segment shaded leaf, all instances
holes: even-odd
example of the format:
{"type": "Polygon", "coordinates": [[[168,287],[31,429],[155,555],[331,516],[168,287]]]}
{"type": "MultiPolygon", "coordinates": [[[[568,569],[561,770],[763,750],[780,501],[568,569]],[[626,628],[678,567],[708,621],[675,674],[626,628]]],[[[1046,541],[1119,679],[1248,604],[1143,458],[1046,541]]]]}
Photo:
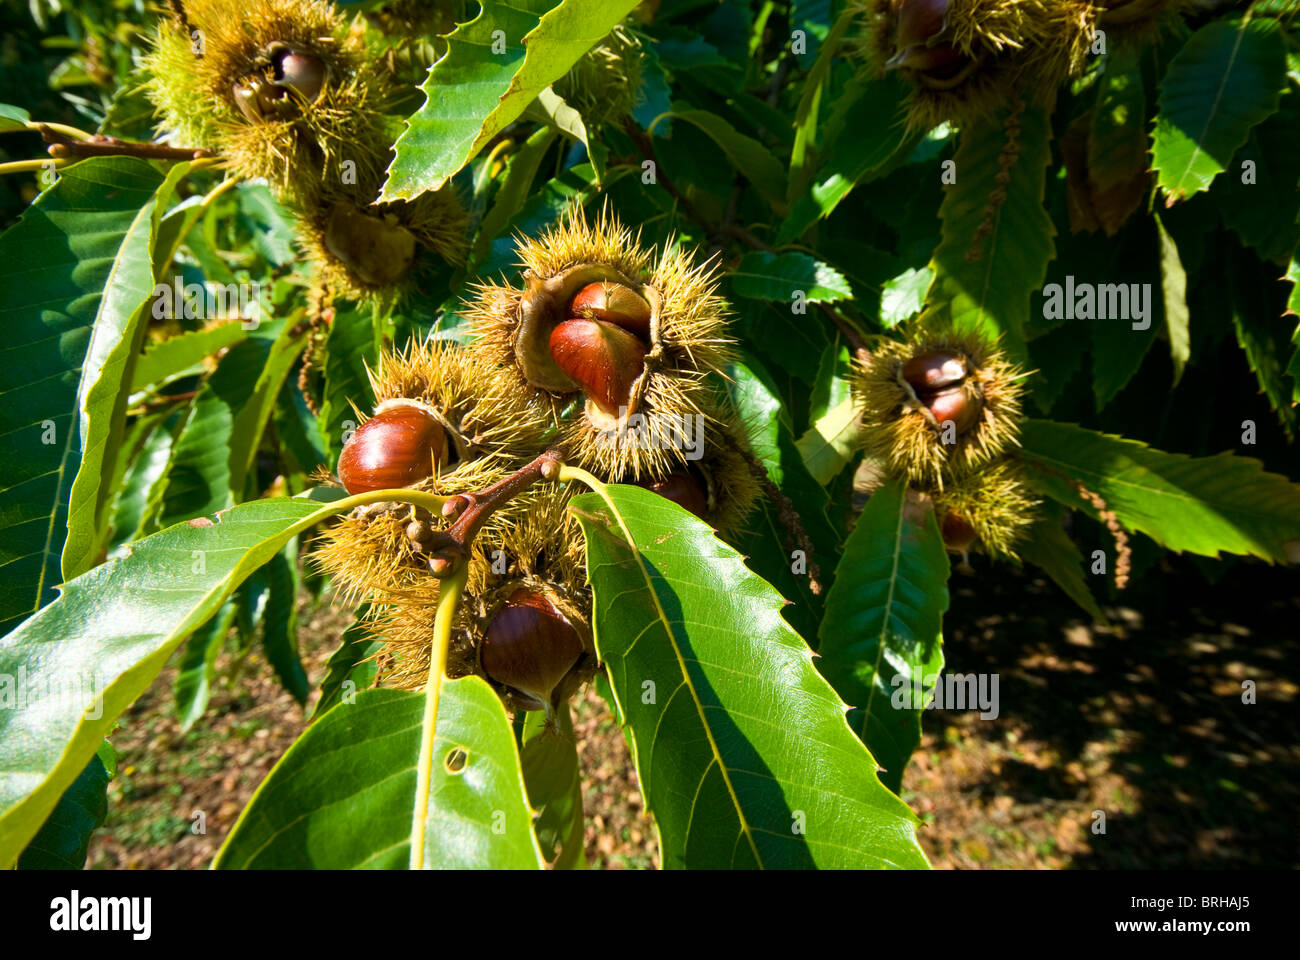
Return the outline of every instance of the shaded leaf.
{"type": "Polygon", "coordinates": [[[1097,622],[1106,623],[1106,617],[1098,605],[1084,577],[1084,559],[1077,546],[1066,533],[1062,525],[1063,509],[1060,505],[1049,501],[1043,508],[1043,514],[1034,524],[1017,548],[1023,560],[1040,567],[1072,599],[1097,622]]]}
{"type": "Polygon", "coordinates": [[[17,866],[19,870],[80,870],[84,867],[91,835],[104,821],[108,807],[106,791],[111,775],[98,754],[92,755],[86,766],[61,797],[49,817],[18,859],[17,866]]]}
{"type": "Polygon", "coordinates": [[[921,137],[920,132],[909,132],[906,126],[903,104],[908,92],[907,85],[892,73],[879,78],[865,70],[848,83],[832,107],[821,152],[823,158],[814,175],[815,183],[796,200],[778,235],[778,244],[788,243],[803,235],[814,223],[829,216],[854,188],[885,172],[891,160],[905,158],[921,137]]]}
{"type": "Polygon", "coordinates": [[[65,585],[61,596],[0,640],[0,673],[15,676],[25,670],[29,683],[70,692],[66,696],[29,702],[19,709],[0,710],[0,864],[12,861],[89,759],[117,716],[152,682],[178,644],[211,616],[243,579],[270,559],[292,536],[334,510],[308,500],[269,499],[234,507],[214,525],[179,524],[134,545],[129,556],[103,563],[65,585]]]}
{"type": "Polygon", "coordinates": [[[182,733],[188,731],[206,711],[216,672],[216,661],[238,614],[238,603],[233,599],[226,602],[218,613],[189,637],[181,656],[172,689],[177,720],[182,733]]]}
{"type": "Polygon", "coordinates": [[[343,634],[340,645],[327,661],[327,673],[320,685],[320,696],[310,716],[313,720],[321,716],[338,703],[352,703],[358,691],[370,686],[377,674],[378,667],[373,657],[383,646],[382,641],[371,638],[364,618],[368,610],[368,605],[362,605],[356,612],[356,617],[343,634]]]}
{"type": "Polygon", "coordinates": [[[942,618],[949,601],[947,583],[949,564],[932,508],[923,510],[908,502],[905,485],[895,480],[873,493],[847,540],[821,626],[818,669],[852,707],[847,720],[883,769],[880,782],[895,792],[900,792],[903,772],[921,737],[921,717],[943,665],[942,618]]]}
{"type": "Polygon", "coordinates": [[[672,115],[674,119],[688,122],[702,131],[722,149],[738,170],[772,206],[778,212],[784,211],[785,171],[781,164],[762,143],[737,131],[730,123],[715,114],[706,111],[674,109],[672,115]]]}
{"type": "Polygon", "coordinates": [[[149,347],[138,360],[135,366],[132,390],[138,391],[188,370],[207,358],[248,337],[240,321],[230,321],[200,330],[184,332],[149,347]]]}
{"type": "Polygon", "coordinates": [[[126,238],[138,228],[139,212],[152,202],[163,179],[148,163],[130,158],[105,158],[85,161],[64,169],[57,183],[44,192],[0,238],[0,285],[7,291],[0,305],[0,320],[11,355],[22,361],[0,364],[0,457],[8,465],[0,498],[0,561],[6,573],[0,585],[0,629],[7,629],[54,598],[67,526],[67,502],[82,452],[76,412],[79,376],[106,285],[126,238]]]}
{"type": "MultiPolygon", "coordinates": [[[[214,869],[392,869],[405,867],[408,861],[424,701],[423,693],[370,689],[359,694],[355,703],[338,705],[307,729],[268,774],[231,830],[214,863],[214,869]]],[[[514,739],[499,699],[480,677],[470,676],[443,682],[426,840],[428,866],[439,868],[535,868],[539,865],[514,739]],[[462,769],[452,773],[445,762],[458,749],[466,754],[462,769]]]]}
{"type": "Polygon", "coordinates": [[[1032,294],[1042,288],[1049,261],[1053,258],[1055,229],[1043,206],[1046,170],[1050,160],[1050,125],[1044,108],[1031,104],[1017,114],[1015,106],[964,127],[955,158],[956,183],[946,186],[941,210],[942,238],[930,264],[936,275],[926,299],[931,304],[949,303],[952,320],[960,328],[982,330],[992,338],[1004,334],[1013,353],[1021,353],[1032,294]],[[994,202],[995,195],[1006,197],[999,203],[994,202]]]}
{"type": "Polygon", "coordinates": [[[844,277],[832,267],[806,254],[796,252],[779,254],[756,250],[745,255],[730,275],[733,289],[740,296],[790,304],[802,302],[822,302],[848,299],[852,297],[852,291],[844,277]]]}
{"type": "Polygon", "coordinates": [[[1071,424],[1029,418],[1024,425],[1022,455],[1029,469],[1029,480],[1036,489],[1072,509],[1082,509],[1096,518],[1096,511],[1079,496],[1075,481],[1101,496],[1125,527],[1148,535],[1167,549],[1217,557],[1220,551],[1255,556],[1283,564],[1300,551],[1300,487],[1278,474],[1265,473],[1259,461],[1229,453],[1199,458],[1159,451],[1139,442],[1088,430],[1071,424]]]}

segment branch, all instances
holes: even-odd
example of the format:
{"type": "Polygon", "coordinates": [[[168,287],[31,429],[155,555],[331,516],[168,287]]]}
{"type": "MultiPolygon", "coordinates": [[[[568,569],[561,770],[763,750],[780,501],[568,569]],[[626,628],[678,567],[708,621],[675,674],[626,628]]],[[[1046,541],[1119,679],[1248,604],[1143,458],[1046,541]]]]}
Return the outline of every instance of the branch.
{"type": "Polygon", "coordinates": [[[563,458],[557,449],[551,448],[511,475],[479,492],[456,494],[449,497],[442,507],[442,516],[456,519],[446,530],[434,531],[427,550],[430,555],[428,566],[434,577],[445,578],[453,574],[467,560],[473,540],[491,515],[518,494],[540,479],[552,480],[558,477],[563,458]]]}
{"type": "Polygon", "coordinates": [[[149,159],[178,160],[194,160],[213,157],[213,151],[200,148],[179,148],[149,143],[133,143],[100,134],[92,135],[89,139],[79,140],[54,129],[49,124],[38,124],[39,131],[47,143],[50,156],[58,158],[75,157],[79,158],[99,156],[133,156],[149,159]]]}

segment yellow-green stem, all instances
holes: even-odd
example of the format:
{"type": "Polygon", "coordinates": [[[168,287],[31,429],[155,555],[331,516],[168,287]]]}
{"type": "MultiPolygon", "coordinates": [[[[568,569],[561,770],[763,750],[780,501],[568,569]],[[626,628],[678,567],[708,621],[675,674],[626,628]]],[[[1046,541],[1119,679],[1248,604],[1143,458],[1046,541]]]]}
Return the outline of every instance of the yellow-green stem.
{"type": "Polygon", "coordinates": [[[468,564],[461,564],[456,572],[442,582],[434,626],[435,636],[425,693],[426,697],[422,728],[421,748],[417,771],[417,785],[410,845],[410,869],[424,869],[425,832],[432,775],[439,700],[447,662],[453,618],[467,581],[468,564]]]}
{"type": "Polygon", "coordinates": [[[41,170],[52,164],[55,169],[59,169],[70,164],[67,159],[47,158],[42,159],[24,160],[0,164],[0,175],[11,173],[29,172],[41,170]]]}
{"type": "Polygon", "coordinates": [[[92,135],[80,129],[59,123],[53,122],[29,122],[25,124],[25,129],[39,133],[42,126],[52,131],[63,134],[77,140],[82,141],[90,140],[92,135]]]}

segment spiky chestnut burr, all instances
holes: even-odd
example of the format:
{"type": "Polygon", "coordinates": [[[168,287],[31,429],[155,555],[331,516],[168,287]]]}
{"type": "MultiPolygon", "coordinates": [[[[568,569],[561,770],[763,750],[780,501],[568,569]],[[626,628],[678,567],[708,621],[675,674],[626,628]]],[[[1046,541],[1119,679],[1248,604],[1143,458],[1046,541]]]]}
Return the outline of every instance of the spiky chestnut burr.
{"type": "Polygon", "coordinates": [[[359,174],[383,175],[385,156],[368,145],[391,142],[383,113],[393,94],[391,83],[368,58],[363,36],[326,0],[186,0],[186,24],[164,20],[142,64],[148,77],[145,87],[169,139],[184,145],[210,149],[224,157],[234,171],[249,178],[264,177],[283,199],[310,200],[324,184],[343,182],[343,161],[351,160],[359,174]]]}
{"type": "Polygon", "coordinates": [[[1018,442],[1024,374],[1002,356],[995,344],[979,333],[963,333],[950,329],[925,330],[924,317],[907,341],[884,341],[855,366],[850,385],[862,412],[861,442],[868,452],[885,460],[889,473],[902,476],[921,489],[944,488],[946,472],[971,468],[1000,456],[1018,442]]]}
{"type": "Polygon", "coordinates": [[[576,62],[566,75],[554,83],[555,92],[580,113],[589,126],[618,121],[632,112],[641,100],[645,59],[646,55],[642,41],[637,31],[626,22],[617,25],[598,43],[576,62]]]}
{"type": "Polygon", "coordinates": [[[933,495],[934,506],[945,545],[950,551],[966,556],[976,543],[989,555],[1017,559],[1016,547],[1037,518],[1040,501],[1033,496],[1023,477],[1023,469],[1016,458],[1004,457],[989,463],[951,475],[942,492],[933,495]]]}
{"type": "Polygon", "coordinates": [[[326,185],[310,202],[290,204],[298,220],[297,243],[315,268],[316,282],[327,298],[339,297],[388,308],[417,291],[421,277],[437,267],[438,259],[456,265],[464,261],[466,214],[452,187],[422,194],[414,200],[371,205],[369,201],[378,191],[382,177],[378,172],[361,177],[356,185],[326,185]]]}
{"type": "Polygon", "coordinates": [[[732,342],[727,335],[727,305],[717,296],[714,268],[694,266],[690,254],[676,247],[666,252],[656,261],[614,217],[603,215],[591,224],[579,206],[570,207],[557,226],[534,239],[520,240],[519,252],[524,271],[522,287],[480,285],[466,308],[483,350],[507,368],[556,412],[583,395],[577,381],[558,365],[550,347],[552,330],[573,318],[613,323],[645,344],[644,367],[629,385],[625,404],[621,393],[588,400],[581,411],[562,422],[566,461],[604,476],[660,477],[689,462],[675,438],[684,424],[703,423],[711,387],[706,375],[723,371],[732,358],[732,342]],[[608,300],[606,317],[599,316],[601,298],[608,300]],[[640,332],[648,308],[648,333],[640,332]],[[636,429],[636,440],[629,443],[629,430],[636,429]]]}
{"type": "Polygon", "coordinates": [[[943,121],[966,122],[997,108],[1015,88],[1026,86],[1047,102],[1064,80],[1081,74],[1092,39],[1097,7],[1089,0],[851,0],[858,11],[864,35],[850,44],[878,72],[896,70],[913,86],[908,101],[908,124],[915,129],[927,129],[943,121]]]}
{"type": "MultiPolygon", "coordinates": [[[[551,425],[545,411],[521,397],[516,381],[486,361],[480,353],[445,341],[425,341],[398,352],[383,353],[370,379],[379,410],[402,404],[432,411],[445,433],[445,452],[439,472],[411,484],[417,489],[445,496],[487,489],[510,474],[515,466],[532,458],[542,448],[551,425]]],[[[411,591],[422,578],[427,579],[436,533],[448,526],[449,518],[434,517],[402,504],[391,503],[359,508],[329,527],[319,543],[313,558],[340,588],[342,599],[355,603],[411,591]]],[[[489,540],[498,541],[529,513],[531,492],[492,514],[484,531],[489,540]]],[[[472,566],[470,590],[481,586],[472,566]]]]}

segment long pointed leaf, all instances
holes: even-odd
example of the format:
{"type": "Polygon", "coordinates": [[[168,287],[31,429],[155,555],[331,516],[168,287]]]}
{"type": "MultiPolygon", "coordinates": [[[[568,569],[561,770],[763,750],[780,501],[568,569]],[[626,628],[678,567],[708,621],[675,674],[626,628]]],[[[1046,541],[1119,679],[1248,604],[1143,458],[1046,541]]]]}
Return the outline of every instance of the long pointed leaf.
{"type": "Polygon", "coordinates": [[[931,509],[919,516],[909,506],[904,485],[896,481],[873,493],[847,541],[821,627],[819,670],[853,708],[848,721],[882,767],[881,782],[897,793],[901,787],[903,770],[920,740],[921,716],[943,664],[941,624],[948,602],[948,559],[931,509]]]}
{"type": "Polygon", "coordinates": [[[572,503],[587,539],[589,576],[595,595],[594,624],[597,649],[608,673],[622,722],[629,727],[643,792],[659,828],[665,867],[923,867],[927,864],[914,839],[915,816],[877,780],[873,758],[845,723],[845,705],[812,665],[812,653],[780,616],[781,597],[744,567],[738,554],[675,504],[637,487],[609,486],[604,496],[582,495],[572,503]]]}

